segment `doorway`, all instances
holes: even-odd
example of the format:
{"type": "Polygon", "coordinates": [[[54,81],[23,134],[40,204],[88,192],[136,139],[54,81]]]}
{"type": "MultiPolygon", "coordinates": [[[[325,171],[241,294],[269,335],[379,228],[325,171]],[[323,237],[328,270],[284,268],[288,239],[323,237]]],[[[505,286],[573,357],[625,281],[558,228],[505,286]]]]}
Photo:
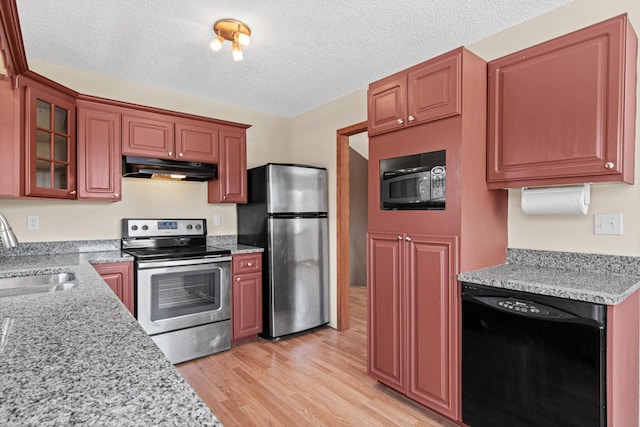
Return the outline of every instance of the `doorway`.
{"type": "Polygon", "coordinates": [[[350,227],[349,220],[350,214],[349,199],[349,161],[350,149],[349,144],[350,136],[362,133],[367,131],[367,122],[365,121],[337,130],[337,331],[343,331],[349,329],[350,325],[349,293],[350,281],[350,227]]]}

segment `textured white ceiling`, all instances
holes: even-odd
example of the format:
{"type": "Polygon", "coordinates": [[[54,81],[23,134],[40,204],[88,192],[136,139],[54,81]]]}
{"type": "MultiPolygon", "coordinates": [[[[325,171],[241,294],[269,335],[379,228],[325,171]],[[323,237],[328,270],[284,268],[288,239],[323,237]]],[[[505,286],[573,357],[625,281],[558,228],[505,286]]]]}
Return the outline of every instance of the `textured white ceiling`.
{"type": "Polygon", "coordinates": [[[287,117],[292,117],[335,99],[366,87],[371,82],[460,46],[469,44],[567,3],[570,0],[359,0],[55,0],[17,0],[18,10],[27,58],[39,60],[184,93],[287,117]],[[252,29],[252,43],[244,49],[244,62],[233,62],[228,41],[220,52],[210,51],[209,42],[214,38],[212,23],[221,18],[234,18],[246,22],[252,29]]]}

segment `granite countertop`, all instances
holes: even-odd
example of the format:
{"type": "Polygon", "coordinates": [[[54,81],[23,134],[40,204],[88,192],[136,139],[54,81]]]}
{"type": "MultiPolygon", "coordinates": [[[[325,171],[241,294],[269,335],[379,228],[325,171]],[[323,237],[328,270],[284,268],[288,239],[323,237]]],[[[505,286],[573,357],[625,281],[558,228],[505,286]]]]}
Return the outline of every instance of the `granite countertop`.
{"type": "Polygon", "coordinates": [[[4,346],[0,351],[0,424],[4,426],[47,425],[190,426],[207,426],[220,425],[217,419],[143,330],[93,268],[90,263],[126,261],[132,259],[117,250],[100,252],[0,257],[0,277],[74,271],[78,280],[78,287],[65,291],[0,298],[0,318],[13,317],[13,325],[4,346]]]}
{"type": "Polygon", "coordinates": [[[213,245],[220,248],[229,249],[232,255],[241,254],[261,252],[265,250],[262,248],[253,246],[234,243],[229,244],[219,244],[213,245]]]}
{"type": "Polygon", "coordinates": [[[625,256],[611,256],[607,255],[513,249],[508,249],[507,254],[507,263],[504,264],[458,274],[458,281],[500,288],[608,305],[617,305],[640,288],[640,258],[625,256]]]}

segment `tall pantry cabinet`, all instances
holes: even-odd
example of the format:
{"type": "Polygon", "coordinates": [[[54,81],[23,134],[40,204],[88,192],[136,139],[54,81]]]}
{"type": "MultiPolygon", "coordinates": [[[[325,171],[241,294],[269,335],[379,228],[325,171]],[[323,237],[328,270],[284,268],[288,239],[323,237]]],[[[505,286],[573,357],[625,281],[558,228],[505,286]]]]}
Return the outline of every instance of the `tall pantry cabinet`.
{"type": "Polygon", "coordinates": [[[486,63],[464,48],[460,48],[371,84],[368,91],[370,136],[369,151],[369,222],[367,254],[368,317],[368,373],[380,382],[453,420],[460,420],[460,290],[456,277],[459,272],[504,263],[507,240],[507,191],[486,189],[486,63]],[[444,210],[386,210],[381,207],[381,160],[445,150],[446,173],[446,201],[444,210]]]}

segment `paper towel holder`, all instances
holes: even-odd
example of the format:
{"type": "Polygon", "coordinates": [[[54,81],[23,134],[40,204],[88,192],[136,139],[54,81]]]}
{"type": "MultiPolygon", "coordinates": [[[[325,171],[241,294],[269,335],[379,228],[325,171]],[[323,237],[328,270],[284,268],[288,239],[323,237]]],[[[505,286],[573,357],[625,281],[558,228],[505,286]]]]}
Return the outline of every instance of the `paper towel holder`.
{"type": "Polygon", "coordinates": [[[586,183],[581,185],[546,187],[538,187],[534,188],[522,187],[521,194],[521,208],[524,214],[541,215],[559,215],[576,214],[587,215],[590,202],[590,183],[586,183]]]}

